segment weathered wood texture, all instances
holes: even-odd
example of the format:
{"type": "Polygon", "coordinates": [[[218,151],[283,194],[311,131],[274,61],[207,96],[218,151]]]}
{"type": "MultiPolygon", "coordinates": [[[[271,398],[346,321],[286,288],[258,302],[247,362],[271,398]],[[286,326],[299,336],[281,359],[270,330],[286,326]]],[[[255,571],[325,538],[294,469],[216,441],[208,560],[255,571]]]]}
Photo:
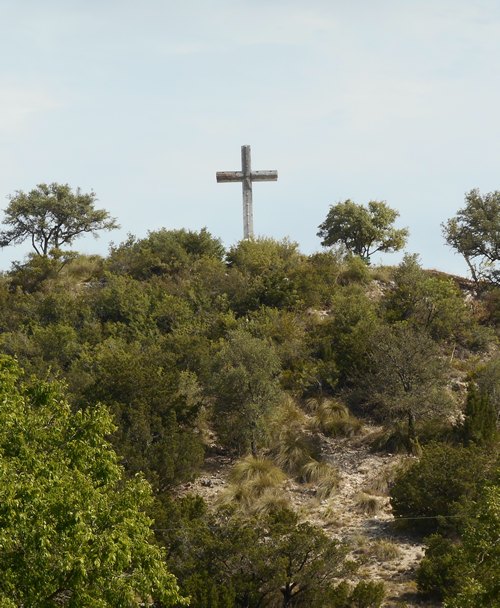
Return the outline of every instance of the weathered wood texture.
{"type": "Polygon", "coordinates": [[[276,170],[251,171],[251,150],[249,145],[245,145],[241,147],[241,153],[242,171],[225,171],[216,173],[216,179],[218,183],[231,182],[242,182],[243,204],[243,211],[244,239],[253,238],[254,234],[253,227],[253,216],[252,181],[275,181],[279,178],[276,170]]]}

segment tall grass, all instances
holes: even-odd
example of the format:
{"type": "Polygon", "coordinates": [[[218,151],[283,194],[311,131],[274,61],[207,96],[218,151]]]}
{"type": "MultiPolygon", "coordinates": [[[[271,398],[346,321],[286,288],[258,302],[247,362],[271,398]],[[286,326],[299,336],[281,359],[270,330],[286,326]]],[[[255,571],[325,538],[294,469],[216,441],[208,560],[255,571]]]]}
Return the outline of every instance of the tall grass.
{"type": "Polygon", "coordinates": [[[311,460],[303,466],[301,472],[302,480],[315,485],[317,490],[316,496],[320,499],[326,499],[331,497],[335,492],[339,484],[340,477],[336,468],[326,463],[313,460],[311,460]]]}
{"type": "Polygon", "coordinates": [[[362,423],[355,417],[350,412],[346,405],[337,400],[324,398],[314,398],[307,401],[307,406],[312,415],[311,422],[311,427],[330,437],[350,437],[359,433],[362,428],[362,423]]]}
{"type": "Polygon", "coordinates": [[[220,506],[233,506],[246,513],[263,513],[282,508],[288,505],[288,501],[281,488],[286,476],[270,459],[247,456],[237,462],[230,473],[228,486],[221,494],[218,501],[220,506]]]}

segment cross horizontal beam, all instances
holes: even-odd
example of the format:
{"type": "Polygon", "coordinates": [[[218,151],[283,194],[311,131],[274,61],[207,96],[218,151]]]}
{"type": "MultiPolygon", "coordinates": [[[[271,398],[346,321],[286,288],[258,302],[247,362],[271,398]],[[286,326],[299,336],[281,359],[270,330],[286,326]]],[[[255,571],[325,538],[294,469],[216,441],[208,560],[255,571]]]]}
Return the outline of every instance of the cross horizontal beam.
{"type": "MultiPolygon", "coordinates": [[[[216,173],[216,179],[218,183],[229,182],[242,182],[246,175],[241,171],[225,171],[216,173]]],[[[263,170],[259,171],[252,171],[250,174],[251,181],[277,181],[278,177],[278,172],[274,170],[263,170]]]]}

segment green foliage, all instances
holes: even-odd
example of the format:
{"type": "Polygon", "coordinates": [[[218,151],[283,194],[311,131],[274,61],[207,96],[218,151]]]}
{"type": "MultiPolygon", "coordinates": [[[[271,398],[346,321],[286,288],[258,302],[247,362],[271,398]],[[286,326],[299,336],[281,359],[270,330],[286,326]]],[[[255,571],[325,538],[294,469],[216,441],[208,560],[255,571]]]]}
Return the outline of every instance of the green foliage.
{"type": "Polygon", "coordinates": [[[453,588],[447,593],[446,608],[498,608],[500,604],[500,574],[498,566],[500,562],[500,547],[498,542],[500,531],[500,489],[498,485],[487,486],[472,506],[470,518],[465,527],[462,537],[462,544],[458,550],[458,560],[463,566],[458,584],[458,590],[453,588]]]}
{"type": "Polygon", "coordinates": [[[369,268],[366,263],[362,258],[355,255],[349,255],[345,261],[345,266],[339,274],[338,281],[340,285],[348,285],[353,283],[366,284],[370,282],[370,275],[369,268]]]}
{"type": "Polygon", "coordinates": [[[331,250],[315,253],[309,256],[302,266],[296,278],[301,299],[305,306],[316,307],[329,306],[334,292],[344,265],[340,255],[331,250]]]}
{"type": "Polygon", "coordinates": [[[232,604],[220,603],[221,608],[227,605],[236,608],[274,608],[278,606],[315,606],[327,608],[334,605],[331,600],[342,592],[337,590],[339,581],[354,570],[354,565],[346,559],[347,547],[337,541],[331,540],[318,528],[307,523],[299,523],[295,514],[285,508],[258,517],[250,515],[243,517],[226,509],[217,515],[211,515],[204,509],[200,499],[187,497],[175,502],[166,503],[165,521],[170,523],[167,533],[171,567],[179,579],[182,588],[190,591],[192,608],[211,606],[209,596],[222,603],[221,597],[232,599],[232,604]]]}
{"type": "Polygon", "coordinates": [[[498,545],[498,537],[500,530],[500,493],[498,485],[487,485],[475,500],[468,502],[462,516],[459,542],[454,542],[439,535],[434,535],[427,539],[428,548],[417,573],[418,588],[421,593],[439,600],[445,600],[444,605],[450,608],[476,608],[497,607],[500,588],[500,579],[498,571],[500,556],[498,545]]]}
{"type": "Polygon", "coordinates": [[[408,440],[411,452],[419,452],[416,422],[421,419],[432,418],[451,413],[453,406],[451,399],[443,388],[446,368],[433,341],[425,333],[416,331],[406,323],[402,322],[391,326],[382,326],[372,334],[367,353],[369,364],[363,376],[359,378],[360,385],[365,393],[365,399],[378,409],[379,414],[384,414],[391,419],[405,419],[408,424],[408,440]]]}
{"type": "Polygon", "coordinates": [[[465,207],[459,210],[455,216],[442,225],[443,231],[447,244],[463,256],[475,281],[485,280],[500,285],[500,255],[498,235],[500,231],[500,192],[496,191],[482,195],[477,188],[467,193],[465,197],[465,207]]]}
{"type": "Polygon", "coordinates": [[[332,299],[332,314],[322,323],[317,325],[311,337],[315,341],[316,355],[323,365],[319,369],[320,376],[319,380],[326,391],[331,391],[339,381],[342,386],[355,380],[358,375],[362,375],[366,366],[366,352],[372,335],[377,329],[380,322],[378,318],[376,305],[369,299],[359,285],[350,285],[339,290],[332,299]]]}
{"type": "Polygon", "coordinates": [[[425,556],[420,563],[417,573],[417,583],[419,592],[423,595],[441,601],[443,600],[445,596],[456,591],[463,576],[463,567],[464,565],[460,559],[457,544],[451,540],[438,534],[434,534],[426,539],[427,546],[425,556]]]}
{"type": "Polygon", "coordinates": [[[495,409],[486,392],[479,392],[474,384],[470,383],[468,389],[467,399],[465,411],[465,416],[462,427],[462,434],[465,445],[472,443],[479,445],[491,443],[497,437],[496,428],[496,414],[495,409]]]}
{"type": "Polygon", "coordinates": [[[382,582],[366,581],[360,581],[356,586],[353,591],[350,598],[350,605],[353,608],[378,608],[381,606],[385,596],[384,584],[382,582]]]}
{"type": "Polygon", "coordinates": [[[119,426],[114,438],[115,444],[131,473],[143,471],[155,488],[163,488],[192,477],[199,467],[203,459],[203,449],[201,439],[192,426],[204,401],[195,373],[178,371],[173,366],[175,359],[169,354],[164,354],[158,344],[134,342],[130,344],[120,338],[109,338],[81,357],[70,378],[75,383],[81,383],[78,389],[82,397],[82,407],[94,398],[108,405],[114,413],[119,426]]]}
{"type": "Polygon", "coordinates": [[[407,255],[394,272],[394,280],[395,286],[386,299],[387,314],[390,321],[408,321],[419,330],[423,330],[429,333],[434,339],[446,339],[463,335],[465,331],[472,322],[471,315],[464,302],[462,295],[451,279],[445,279],[428,275],[420,266],[417,255],[407,255]]]}
{"type": "Polygon", "coordinates": [[[0,602],[9,601],[11,606],[56,605],[117,607],[148,605],[160,600],[166,607],[182,603],[174,578],[165,568],[163,554],[151,541],[150,519],[144,513],[151,500],[150,488],[141,478],[125,481],[115,454],[105,436],[113,430],[110,416],[102,406],[72,414],[59,385],[37,382],[27,389],[18,386],[19,372],[13,360],[3,357],[0,362],[0,548],[0,571],[0,602]]]}
{"type": "Polygon", "coordinates": [[[496,424],[497,428],[500,420],[500,356],[497,355],[493,357],[478,369],[474,375],[474,379],[478,386],[480,393],[484,394],[493,407],[495,412],[496,424]]]}
{"type": "Polygon", "coordinates": [[[311,347],[308,341],[308,331],[307,318],[295,311],[281,310],[277,308],[263,307],[238,320],[238,326],[261,339],[270,340],[280,360],[282,371],[280,377],[281,383],[284,388],[300,394],[315,381],[316,367],[316,362],[312,356],[311,347]]]}
{"type": "Polygon", "coordinates": [[[450,531],[455,530],[460,518],[460,502],[466,497],[473,499],[478,495],[482,483],[492,474],[491,470],[495,456],[483,452],[474,447],[468,448],[437,443],[425,446],[421,459],[399,473],[391,490],[391,503],[396,521],[405,526],[421,533],[430,533],[438,529],[450,531]]]}
{"type": "Polygon", "coordinates": [[[241,453],[251,448],[255,456],[258,442],[262,442],[264,431],[261,423],[265,413],[279,402],[282,397],[278,377],[280,369],[280,362],[275,350],[268,341],[254,337],[244,330],[237,329],[229,332],[227,339],[223,344],[215,360],[215,372],[212,389],[214,397],[214,425],[224,444],[237,450],[241,453]]]}
{"type": "Polygon", "coordinates": [[[224,255],[224,248],[220,240],[214,237],[204,228],[198,232],[183,229],[177,230],[168,230],[164,228],[157,231],[151,231],[145,239],[138,239],[130,235],[128,240],[118,246],[112,246],[108,261],[108,267],[111,272],[118,274],[129,275],[136,279],[143,280],[156,276],[166,275],[176,277],[184,275],[191,270],[198,260],[215,260],[220,262],[224,255]]]}
{"type": "Polygon", "coordinates": [[[0,233],[1,246],[21,243],[29,239],[37,255],[46,256],[53,252],[57,252],[63,245],[69,245],[79,236],[84,233],[96,235],[99,230],[111,230],[118,227],[116,220],[110,217],[108,211],[95,209],[94,204],[96,200],[96,193],[83,194],[78,188],[74,194],[68,184],[40,184],[28,193],[17,191],[15,195],[10,197],[10,201],[5,211],[4,223],[12,228],[0,233]]]}
{"type": "Polygon", "coordinates": [[[367,207],[357,204],[349,200],[331,206],[326,219],[319,227],[318,236],[322,238],[322,246],[332,246],[340,243],[347,251],[368,261],[373,254],[379,251],[384,252],[398,251],[404,247],[408,234],[408,229],[395,229],[393,225],[399,214],[384,202],[370,201],[367,207]]]}
{"type": "Polygon", "coordinates": [[[286,239],[279,241],[268,238],[262,238],[253,240],[243,240],[229,250],[227,254],[227,262],[230,268],[228,290],[233,310],[239,314],[244,314],[248,311],[264,306],[291,309],[297,306],[300,301],[298,276],[305,262],[304,256],[298,251],[298,245],[286,239]]]}

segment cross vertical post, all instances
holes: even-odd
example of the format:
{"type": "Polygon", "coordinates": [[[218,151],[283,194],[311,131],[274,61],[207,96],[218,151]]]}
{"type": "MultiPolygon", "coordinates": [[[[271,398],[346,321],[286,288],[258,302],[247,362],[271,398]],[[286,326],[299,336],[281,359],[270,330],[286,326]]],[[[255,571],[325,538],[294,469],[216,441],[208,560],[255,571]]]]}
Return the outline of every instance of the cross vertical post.
{"type": "Polygon", "coordinates": [[[251,167],[251,150],[249,145],[245,145],[241,147],[241,155],[243,178],[242,184],[243,204],[243,213],[244,239],[253,238],[254,234],[253,229],[253,207],[252,190],[251,167]]]}
{"type": "Polygon", "coordinates": [[[242,182],[243,208],[243,239],[250,239],[254,237],[253,226],[253,212],[252,185],[253,181],[275,181],[279,178],[276,170],[264,171],[252,171],[251,166],[251,150],[249,145],[245,145],[241,147],[241,155],[242,171],[234,171],[216,172],[216,178],[218,183],[225,182],[242,182]]]}

